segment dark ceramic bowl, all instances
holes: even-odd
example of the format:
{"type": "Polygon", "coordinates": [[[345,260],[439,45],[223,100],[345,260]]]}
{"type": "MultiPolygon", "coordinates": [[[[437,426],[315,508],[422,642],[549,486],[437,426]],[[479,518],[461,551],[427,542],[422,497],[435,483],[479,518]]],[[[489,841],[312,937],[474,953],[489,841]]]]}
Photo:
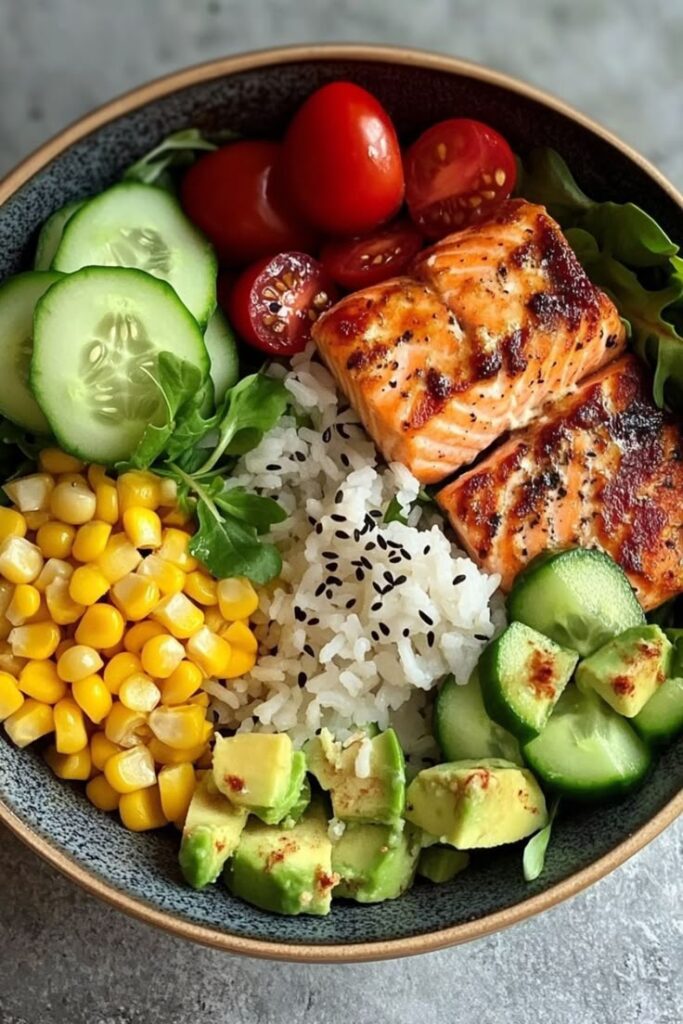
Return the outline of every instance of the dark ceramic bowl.
{"type": "MultiPolygon", "coordinates": [[[[683,741],[665,752],[644,788],[619,804],[564,815],[556,825],[543,876],[533,884],[524,883],[518,846],[476,857],[472,869],[446,886],[417,885],[401,899],[371,907],[341,903],[326,919],[274,917],[231,898],[219,884],[199,894],[182,885],[177,866],[177,832],[134,835],[87,803],[81,790],[56,780],[36,754],[11,747],[3,732],[0,736],[0,819],[49,862],[92,892],[128,912],[177,933],[234,952],[280,959],[334,961],[383,958],[427,951],[487,934],[554,905],[611,871],[670,824],[683,808],[683,741]]],[[[315,88],[334,79],[349,78],[373,91],[388,109],[406,139],[440,119],[461,115],[476,117],[501,129],[518,153],[542,143],[560,150],[589,195],[635,202],[653,214],[673,237],[683,239],[683,197],[641,157],[587,119],[549,97],[506,77],[456,60],[416,52],[359,46],[292,48],[232,58],[184,71],[143,87],[97,111],[57,136],[0,183],[0,280],[30,264],[39,224],[65,202],[97,191],[114,182],[124,168],[170,132],[193,125],[212,130],[227,126],[251,136],[278,136],[299,104],[315,88]]]]}

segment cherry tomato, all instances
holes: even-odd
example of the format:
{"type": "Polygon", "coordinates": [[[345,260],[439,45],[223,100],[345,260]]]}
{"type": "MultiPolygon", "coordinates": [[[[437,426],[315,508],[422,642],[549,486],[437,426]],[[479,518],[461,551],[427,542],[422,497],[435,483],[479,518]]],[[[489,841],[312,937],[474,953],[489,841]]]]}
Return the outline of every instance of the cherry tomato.
{"type": "Polygon", "coordinates": [[[210,238],[223,262],[234,265],[244,265],[264,256],[288,249],[309,249],[315,245],[313,233],[287,205],[273,171],[281,153],[280,144],[262,141],[239,141],[202,156],[188,171],[182,181],[181,200],[188,217],[210,238]]]}
{"type": "Polygon", "coordinates": [[[353,235],[369,231],[393,215],[403,200],[404,182],[399,143],[390,117],[375,97],[360,87],[348,82],[334,82],[314,92],[294,116],[284,140],[283,171],[288,192],[303,217],[315,227],[333,235],[353,235]]]}
{"type": "Polygon", "coordinates": [[[257,262],[245,270],[236,281],[228,300],[228,313],[234,327],[245,340],[261,350],[277,356],[289,356],[303,350],[309,340],[312,323],[336,300],[336,291],[320,263],[305,253],[287,252],[257,262]]]}
{"type": "Polygon", "coordinates": [[[323,245],[320,255],[321,262],[332,279],[342,287],[351,290],[378,283],[388,278],[399,274],[405,269],[422,246],[422,235],[410,221],[403,219],[392,223],[370,234],[349,239],[333,240],[323,245]]]}
{"type": "Polygon", "coordinates": [[[491,127],[472,119],[451,119],[436,124],[421,135],[405,154],[406,198],[413,221],[431,237],[438,238],[452,231],[485,218],[513,191],[516,178],[516,166],[513,153],[505,139],[491,127]]]}

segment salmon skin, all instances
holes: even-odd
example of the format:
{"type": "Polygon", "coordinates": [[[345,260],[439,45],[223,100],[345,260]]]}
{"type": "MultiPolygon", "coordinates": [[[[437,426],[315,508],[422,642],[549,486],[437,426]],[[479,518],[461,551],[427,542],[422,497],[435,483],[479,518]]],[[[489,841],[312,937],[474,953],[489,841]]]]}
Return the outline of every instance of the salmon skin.
{"type": "Polygon", "coordinates": [[[321,354],[387,461],[402,461],[422,483],[437,483],[468,463],[506,431],[530,423],[548,401],[564,397],[577,382],[619,354],[625,345],[625,331],[613,302],[590,282],[558,227],[542,206],[511,199],[491,219],[451,235],[418,256],[409,276],[392,279],[345,297],[315,323],[311,332],[321,354]]]}
{"type": "Polygon", "coordinates": [[[526,429],[516,433],[477,466],[440,491],[436,497],[468,551],[487,571],[501,573],[503,589],[509,589],[517,573],[536,555],[548,549],[576,546],[602,548],[624,568],[645,610],[655,607],[683,590],[683,436],[681,424],[654,406],[649,374],[635,356],[629,354],[582,383],[579,389],[526,429]]]}

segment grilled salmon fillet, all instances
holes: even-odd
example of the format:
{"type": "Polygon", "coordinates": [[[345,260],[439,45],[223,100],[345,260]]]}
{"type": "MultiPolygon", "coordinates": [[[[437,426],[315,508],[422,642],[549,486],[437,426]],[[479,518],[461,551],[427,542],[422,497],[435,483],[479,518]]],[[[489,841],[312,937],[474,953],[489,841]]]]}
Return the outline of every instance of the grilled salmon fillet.
{"type": "Polygon", "coordinates": [[[453,234],[419,255],[409,276],[393,279],[347,296],[319,318],[312,331],[318,349],[386,459],[404,462],[422,483],[438,482],[468,463],[504,432],[532,421],[547,401],[567,394],[577,382],[620,353],[625,344],[625,333],[614,303],[590,282],[558,227],[543,207],[519,200],[505,202],[493,219],[453,234]]]}
{"type": "Polygon", "coordinates": [[[503,587],[508,590],[517,574],[532,557],[547,549],[567,546],[600,547],[625,569],[645,610],[653,608],[683,590],[683,432],[680,424],[661,412],[652,402],[649,374],[634,356],[625,356],[582,383],[577,390],[528,428],[515,433],[480,464],[440,491],[436,497],[468,551],[487,571],[501,574],[503,587]]]}

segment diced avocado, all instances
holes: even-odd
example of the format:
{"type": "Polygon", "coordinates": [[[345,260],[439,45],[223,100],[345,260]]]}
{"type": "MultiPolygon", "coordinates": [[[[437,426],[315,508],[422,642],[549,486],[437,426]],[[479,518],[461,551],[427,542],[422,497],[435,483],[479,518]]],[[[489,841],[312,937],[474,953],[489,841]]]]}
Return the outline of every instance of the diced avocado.
{"type": "Polygon", "coordinates": [[[215,881],[237,845],[247,820],[248,810],[234,806],[216,789],[211,773],[207,772],[200,781],[191,800],[184,826],[179,856],[180,867],[187,882],[195,888],[200,889],[215,881]]]}
{"type": "Polygon", "coordinates": [[[287,823],[290,827],[300,818],[310,801],[310,786],[306,778],[307,763],[305,754],[301,751],[294,751],[292,759],[289,785],[281,804],[270,808],[258,807],[251,808],[252,812],[266,824],[272,824],[287,823]]]}
{"type": "Polygon", "coordinates": [[[283,734],[248,733],[227,737],[217,736],[213,756],[213,772],[216,786],[234,804],[249,808],[270,809],[282,806],[289,790],[292,771],[293,749],[289,735],[283,734]]]}
{"type": "Polygon", "coordinates": [[[540,733],[547,723],[554,707],[570,679],[578,661],[578,654],[557,644],[552,640],[521,622],[512,622],[504,632],[489,644],[480,657],[478,668],[484,702],[488,714],[497,722],[512,732],[523,741],[529,740],[540,733]]]}
{"type": "Polygon", "coordinates": [[[448,882],[459,873],[468,867],[470,860],[470,854],[466,851],[458,850],[452,847],[438,844],[429,846],[421,852],[416,872],[421,876],[437,884],[448,882]]]}
{"type": "Polygon", "coordinates": [[[363,903],[372,903],[397,898],[411,886],[420,852],[420,833],[409,826],[399,829],[390,826],[356,822],[348,823],[341,837],[332,847],[332,869],[341,879],[332,896],[351,899],[363,903]]]}
{"type": "Polygon", "coordinates": [[[671,677],[664,682],[641,710],[633,719],[633,725],[641,737],[649,743],[656,744],[666,743],[683,731],[683,630],[666,630],[667,638],[675,645],[670,668],[671,677]]]}
{"type": "Polygon", "coordinates": [[[406,819],[442,841],[459,849],[486,848],[519,841],[547,824],[547,811],[544,796],[531,772],[507,761],[496,759],[485,759],[477,761],[463,761],[441,764],[421,771],[411,783],[406,794],[406,819]]]}
{"type": "Polygon", "coordinates": [[[224,874],[225,883],[233,894],[262,909],[289,915],[307,914],[324,915],[329,913],[333,888],[339,880],[332,870],[332,844],[328,834],[327,818],[321,802],[316,801],[309,808],[302,819],[291,829],[284,829],[279,826],[270,826],[255,820],[250,821],[243,833],[233,857],[226,867],[224,874]]]}
{"type": "Polygon", "coordinates": [[[325,728],[309,742],[306,748],[309,769],[323,790],[330,792],[334,816],[343,821],[363,821],[394,826],[401,818],[405,799],[405,760],[395,732],[389,729],[372,737],[362,734],[343,744],[334,740],[330,732],[325,728]]]}
{"type": "Polygon", "coordinates": [[[636,716],[665,681],[669,672],[673,647],[662,630],[656,624],[630,628],[607,643],[579,665],[576,676],[577,684],[581,690],[592,689],[616,711],[628,718],[636,716]]]}

